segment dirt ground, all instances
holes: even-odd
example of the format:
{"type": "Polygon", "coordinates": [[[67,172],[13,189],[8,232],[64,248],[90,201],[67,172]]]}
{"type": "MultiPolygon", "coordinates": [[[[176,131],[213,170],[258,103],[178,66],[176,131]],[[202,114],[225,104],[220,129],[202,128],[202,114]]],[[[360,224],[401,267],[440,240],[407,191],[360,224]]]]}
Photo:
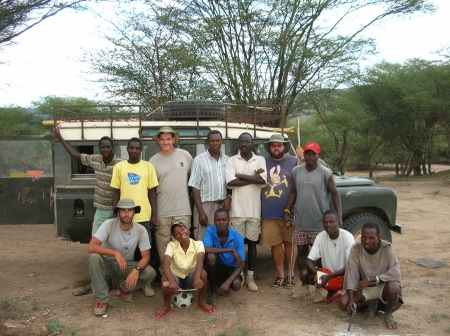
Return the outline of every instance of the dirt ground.
{"type": "MultiPolygon", "coordinates": [[[[72,294],[89,280],[86,263],[88,255],[86,245],[70,242],[54,235],[55,229],[54,225],[0,225],[1,270],[0,275],[0,334],[27,335],[43,335],[52,334],[69,335],[303,335],[437,335],[450,334],[450,255],[448,247],[450,243],[450,228],[448,221],[450,194],[450,166],[433,166],[433,170],[440,172],[430,177],[413,178],[403,181],[388,180],[378,184],[394,189],[398,196],[397,222],[405,225],[404,235],[393,233],[393,242],[401,265],[404,305],[394,316],[400,324],[396,331],[386,329],[381,312],[372,320],[366,320],[361,313],[356,315],[351,332],[347,334],[348,318],[339,311],[336,304],[326,307],[304,300],[294,300],[289,297],[287,289],[274,290],[269,287],[277,277],[270,256],[270,249],[258,247],[257,274],[260,292],[252,293],[245,288],[229,297],[218,298],[216,316],[207,316],[194,305],[186,309],[175,309],[163,320],[154,320],[152,316],[155,310],[163,305],[159,282],[154,285],[156,296],[148,299],[140,291],[134,294],[135,300],[131,303],[121,302],[114,289],[110,294],[110,306],[106,317],[95,317],[92,313],[94,302],[92,295],[76,297],[72,294]],[[408,260],[417,257],[427,258],[446,263],[446,267],[431,269],[408,260]]],[[[346,174],[367,177],[364,171],[346,174]]],[[[376,178],[392,172],[375,173],[376,178]]]]}

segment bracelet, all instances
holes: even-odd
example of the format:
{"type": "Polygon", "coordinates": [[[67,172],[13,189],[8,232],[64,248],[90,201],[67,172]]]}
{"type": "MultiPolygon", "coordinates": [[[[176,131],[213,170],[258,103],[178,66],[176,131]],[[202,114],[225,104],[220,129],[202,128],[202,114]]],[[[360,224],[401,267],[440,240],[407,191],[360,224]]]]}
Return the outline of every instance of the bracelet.
{"type": "Polygon", "coordinates": [[[284,209],[284,212],[289,214],[290,216],[291,212],[289,209],[288,209],[284,209]]]}
{"type": "Polygon", "coordinates": [[[369,276],[367,276],[367,279],[370,285],[371,282],[369,276]]]}
{"type": "Polygon", "coordinates": [[[232,198],[232,196],[233,195],[229,194],[226,196],[232,198]]]}

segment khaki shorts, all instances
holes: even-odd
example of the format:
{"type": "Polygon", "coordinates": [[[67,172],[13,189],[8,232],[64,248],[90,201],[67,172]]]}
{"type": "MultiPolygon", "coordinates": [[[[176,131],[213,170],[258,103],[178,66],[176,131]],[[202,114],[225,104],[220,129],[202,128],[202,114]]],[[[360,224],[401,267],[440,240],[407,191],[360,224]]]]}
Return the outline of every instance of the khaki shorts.
{"type": "Polygon", "coordinates": [[[376,286],[368,287],[364,288],[362,295],[366,298],[366,302],[368,300],[378,299],[382,302],[385,303],[387,302],[383,300],[382,297],[383,290],[385,286],[385,282],[381,284],[376,286]]]}
{"type": "Polygon", "coordinates": [[[282,243],[283,242],[287,242],[292,243],[292,237],[295,226],[287,227],[284,220],[276,219],[265,219],[261,221],[261,229],[260,246],[274,246],[282,243]]]}
{"type": "Polygon", "coordinates": [[[231,223],[230,225],[232,229],[240,233],[242,237],[254,242],[258,241],[259,237],[259,228],[258,224],[260,219],[254,218],[246,218],[232,217],[230,219],[231,223]]]}
{"type": "Polygon", "coordinates": [[[203,241],[207,227],[214,225],[214,217],[215,211],[219,208],[222,203],[212,202],[202,202],[202,208],[206,214],[208,218],[208,225],[201,225],[199,222],[197,206],[194,206],[193,217],[193,235],[195,240],[203,241]]]}
{"type": "Polygon", "coordinates": [[[184,216],[162,217],[157,217],[159,229],[154,231],[155,233],[156,245],[159,256],[161,263],[162,268],[162,262],[168,243],[173,239],[170,229],[172,223],[177,222],[181,222],[186,225],[187,229],[191,227],[191,215],[186,215],[184,216]]]}

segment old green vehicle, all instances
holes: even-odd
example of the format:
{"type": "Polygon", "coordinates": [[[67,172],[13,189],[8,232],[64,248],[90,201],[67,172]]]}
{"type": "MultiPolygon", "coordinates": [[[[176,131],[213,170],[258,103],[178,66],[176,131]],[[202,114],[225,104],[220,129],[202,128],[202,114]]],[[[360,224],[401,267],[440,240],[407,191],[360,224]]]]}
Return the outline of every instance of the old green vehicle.
{"type": "MultiPolygon", "coordinates": [[[[143,144],[142,159],[147,160],[159,151],[159,146],[152,138],[161,126],[170,126],[180,134],[180,142],[179,147],[190,152],[193,157],[206,151],[206,136],[210,130],[220,130],[225,141],[221,150],[231,157],[238,151],[237,137],[244,132],[249,132],[254,137],[254,153],[267,156],[263,145],[274,133],[281,133],[287,140],[290,129],[271,127],[285,124],[283,106],[279,105],[239,105],[208,101],[176,101],[160,106],[126,105],[117,106],[55,107],[53,125],[59,124],[62,136],[80,152],[88,154],[99,153],[98,140],[103,136],[109,136],[115,141],[115,155],[124,159],[128,158],[126,148],[128,140],[133,137],[139,137],[143,144]]],[[[66,237],[74,241],[86,242],[90,241],[92,219],[95,211],[93,207],[93,193],[94,175],[91,169],[82,165],[68,154],[59,141],[54,141],[54,191],[56,235],[66,237]]],[[[380,223],[382,239],[392,240],[391,231],[402,232],[402,226],[396,223],[397,196],[392,189],[376,186],[373,181],[356,177],[336,176],[335,180],[342,199],[344,227],[355,235],[357,239],[363,224],[368,221],[380,223]]],[[[293,151],[289,155],[296,155],[293,151]]]]}

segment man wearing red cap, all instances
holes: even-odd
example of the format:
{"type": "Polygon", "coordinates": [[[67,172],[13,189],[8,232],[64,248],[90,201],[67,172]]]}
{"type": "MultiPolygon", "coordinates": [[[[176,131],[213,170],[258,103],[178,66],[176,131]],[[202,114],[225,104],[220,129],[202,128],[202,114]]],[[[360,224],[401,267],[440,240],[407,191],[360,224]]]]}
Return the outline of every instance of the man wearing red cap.
{"type": "MultiPolygon", "coordinates": [[[[323,231],[322,217],[323,213],[329,209],[329,205],[330,195],[337,213],[339,226],[342,228],[342,214],[341,199],[335,184],[331,170],[323,166],[318,163],[320,151],[319,145],[313,141],[304,146],[304,153],[305,165],[301,165],[294,168],[292,172],[294,181],[291,185],[287,206],[285,210],[285,222],[291,221],[291,212],[295,202],[295,226],[293,242],[298,246],[298,264],[302,285],[300,289],[297,293],[293,294],[292,298],[307,297],[313,293],[309,290],[309,285],[306,279],[302,279],[302,274],[304,274],[306,269],[306,261],[309,251],[309,247],[313,245],[315,239],[319,232],[323,231]]],[[[314,302],[319,302],[323,300],[327,293],[321,288],[317,288],[315,295],[314,302]]]]}

